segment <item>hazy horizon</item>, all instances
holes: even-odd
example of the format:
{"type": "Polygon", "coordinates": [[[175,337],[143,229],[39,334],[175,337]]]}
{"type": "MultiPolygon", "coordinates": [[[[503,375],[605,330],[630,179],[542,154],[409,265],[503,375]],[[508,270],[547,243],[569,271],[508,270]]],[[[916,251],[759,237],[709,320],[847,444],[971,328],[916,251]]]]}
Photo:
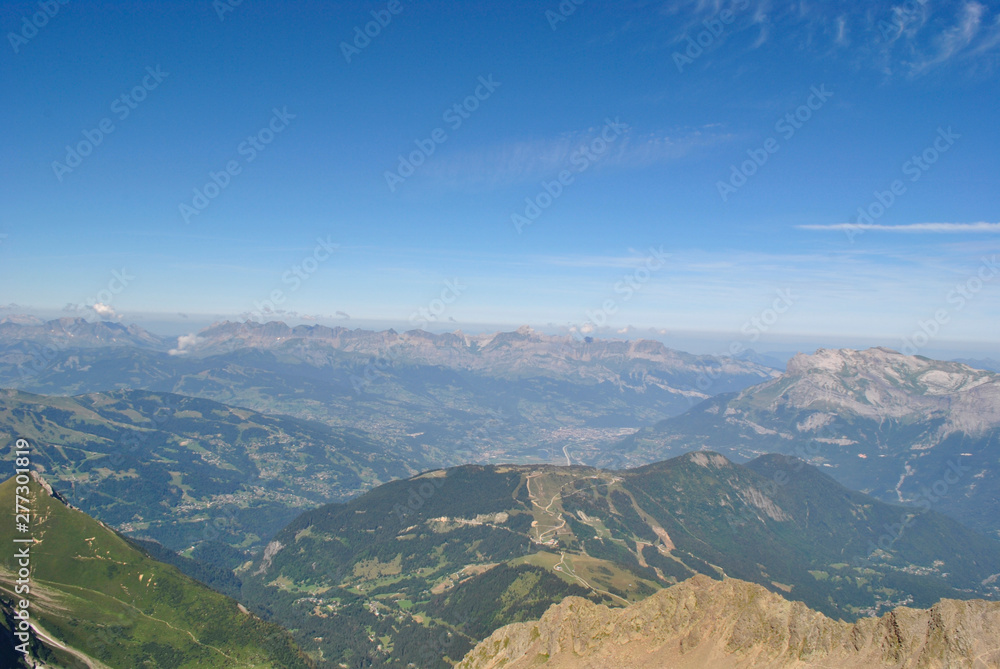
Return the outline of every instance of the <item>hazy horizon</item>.
{"type": "MultiPolygon", "coordinates": [[[[585,334],[599,339],[652,340],[661,342],[669,348],[691,354],[730,357],[731,346],[738,343],[741,350],[771,357],[783,363],[797,353],[810,354],[821,348],[865,349],[879,346],[902,351],[911,342],[878,337],[813,335],[800,333],[761,335],[757,338],[740,331],[726,332],[633,327],[625,329],[600,328],[585,334]]],[[[179,337],[195,334],[221,322],[283,322],[289,325],[316,325],[376,331],[394,330],[400,332],[419,329],[438,334],[460,331],[469,335],[484,335],[513,331],[525,325],[545,335],[581,337],[579,330],[571,330],[573,326],[550,323],[451,323],[418,329],[406,321],[395,321],[337,318],[309,320],[286,318],[247,319],[244,314],[174,314],[169,319],[163,314],[136,314],[134,319],[120,319],[109,321],[127,325],[134,324],[162,337],[179,337]]],[[[919,351],[920,355],[940,360],[965,359],[996,360],[997,356],[992,343],[979,341],[957,341],[941,339],[919,351]]],[[[103,320],[99,316],[63,311],[58,312],[9,310],[0,305],[0,321],[11,316],[25,315],[47,320],[69,317],[81,317],[91,321],[103,320]]]]}
{"type": "Polygon", "coordinates": [[[38,2],[6,3],[0,19],[9,46],[1,61],[10,99],[0,112],[9,138],[0,184],[0,274],[5,302],[46,313],[83,308],[108,318],[177,313],[382,322],[429,328],[481,323],[567,327],[739,333],[757,317],[761,338],[862,340],[898,347],[915,336],[922,354],[955,342],[997,343],[995,322],[1000,309],[996,160],[1000,129],[985,109],[998,98],[994,74],[1000,57],[1000,9],[973,1],[867,4],[860,14],[852,2],[779,6],[752,2],[596,4],[415,5],[389,4],[173,3],[66,4],[32,24],[38,2]]]}

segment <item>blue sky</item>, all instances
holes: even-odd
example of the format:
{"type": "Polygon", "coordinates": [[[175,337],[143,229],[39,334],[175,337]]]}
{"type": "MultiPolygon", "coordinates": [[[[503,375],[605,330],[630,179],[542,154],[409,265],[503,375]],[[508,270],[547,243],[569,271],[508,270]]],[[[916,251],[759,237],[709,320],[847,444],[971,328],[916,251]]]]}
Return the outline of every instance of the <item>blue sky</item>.
{"type": "Polygon", "coordinates": [[[124,322],[176,321],[175,330],[222,317],[280,318],[346,324],[378,322],[440,330],[523,324],[601,334],[698,331],[764,336],[863,337],[899,348],[913,333],[934,331],[918,349],[944,340],[997,343],[1000,283],[989,262],[1000,249],[1000,126],[996,121],[1000,59],[1000,7],[981,2],[571,2],[440,3],[436,2],[173,2],[111,3],[0,3],[3,150],[0,171],[0,302],[7,310],[53,314],[73,304],[124,322]]]}

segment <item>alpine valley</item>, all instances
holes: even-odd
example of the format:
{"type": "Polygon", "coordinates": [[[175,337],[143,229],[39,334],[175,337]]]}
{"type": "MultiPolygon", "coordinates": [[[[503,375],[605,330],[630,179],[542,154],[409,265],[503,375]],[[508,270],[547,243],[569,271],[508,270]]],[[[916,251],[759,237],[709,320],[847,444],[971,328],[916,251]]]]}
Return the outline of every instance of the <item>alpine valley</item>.
{"type": "Polygon", "coordinates": [[[165,340],[138,327],[68,318],[46,322],[24,318],[0,322],[0,386],[46,395],[74,395],[127,388],[167,392],[209,399],[266,413],[279,413],[370,433],[383,447],[418,451],[419,456],[406,458],[414,473],[426,468],[476,461],[590,461],[603,446],[640,427],[679,414],[710,395],[698,389],[711,376],[713,392],[737,391],[777,376],[777,370],[749,361],[681,353],[654,341],[621,341],[547,336],[527,328],[488,335],[432,334],[417,330],[403,333],[309,326],[290,327],[282,323],[219,323],[192,336],[165,340]],[[573,448],[568,457],[562,447],[573,448]]]}

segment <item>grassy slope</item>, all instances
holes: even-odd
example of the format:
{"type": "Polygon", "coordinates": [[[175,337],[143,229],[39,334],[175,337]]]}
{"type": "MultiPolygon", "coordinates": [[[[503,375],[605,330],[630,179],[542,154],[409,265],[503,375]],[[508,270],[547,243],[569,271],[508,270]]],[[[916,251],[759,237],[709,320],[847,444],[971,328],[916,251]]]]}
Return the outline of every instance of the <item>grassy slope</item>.
{"type": "MultiPolygon", "coordinates": [[[[67,646],[75,648],[113,668],[158,667],[202,669],[238,667],[308,667],[285,631],[241,611],[235,601],[212,591],[185,576],[175,568],[153,560],[96,520],[50,496],[34,479],[28,484],[32,522],[29,534],[16,533],[11,514],[0,525],[0,546],[13,547],[13,537],[32,536],[37,542],[31,546],[31,613],[48,633],[67,646]]],[[[13,549],[6,548],[0,558],[0,590],[4,599],[11,600],[17,566],[13,549]]],[[[16,482],[13,478],[0,485],[0,509],[14,509],[16,482]]]]}

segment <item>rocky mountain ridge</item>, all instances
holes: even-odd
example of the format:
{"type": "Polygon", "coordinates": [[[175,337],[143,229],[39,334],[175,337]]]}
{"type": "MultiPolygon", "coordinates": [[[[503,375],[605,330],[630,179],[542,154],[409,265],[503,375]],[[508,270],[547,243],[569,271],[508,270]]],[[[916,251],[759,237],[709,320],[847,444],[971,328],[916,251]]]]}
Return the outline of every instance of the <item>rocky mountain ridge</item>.
{"type": "Polygon", "coordinates": [[[961,363],[937,361],[919,356],[908,356],[886,348],[872,348],[865,351],[820,349],[813,355],[798,354],[789,361],[786,374],[772,382],[741,393],[741,399],[754,395],[765,397],[780,389],[768,407],[775,410],[783,405],[797,409],[824,408],[830,413],[849,413],[868,419],[909,421],[943,418],[938,438],[957,431],[976,434],[1000,425],[1000,374],[973,368],[961,363]]]}
{"type": "Polygon", "coordinates": [[[78,317],[67,317],[46,321],[33,317],[11,316],[0,320],[0,344],[7,345],[22,342],[51,347],[58,349],[67,348],[85,348],[105,346],[134,346],[164,350],[166,343],[164,339],[136,325],[126,325],[110,321],[91,321],[78,317]]]}
{"type": "Polygon", "coordinates": [[[865,618],[852,624],[833,620],[798,602],[790,602],[758,585],[732,579],[718,581],[699,575],[625,608],[614,609],[572,596],[549,608],[539,621],[515,623],[497,630],[468,653],[456,669],[524,669],[542,664],[553,669],[597,669],[610,666],[622,669],[672,668],[765,669],[837,667],[841,669],[893,668],[1000,667],[1000,602],[943,600],[926,610],[899,607],[879,618],[865,618]]]}
{"type": "MultiPolygon", "coordinates": [[[[622,382],[617,373],[630,364],[632,376],[640,378],[667,368],[677,373],[701,373],[711,368],[714,374],[737,374],[756,375],[761,381],[778,376],[776,370],[757,363],[727,358],[693,355],[670,349],[659,341],[602,339],[547,335],[524,325],[515,331],[473,335],[459,331],[437,334],[417,329],[399,333],[391,329],[379,332],[318,325],[292,327],[280,322],[258,323],[248,321],[244,323],[219,322],[198,333],[194,343],[185,350],[194,355],[207,355],[236,348],[259,349],[324,346],[350,353],[379,356],[389,360],[420,364],[431,364],[515,376],[550,371],[564,374],[583,364],[578,374],[596,381],[622,382]]],[[[705,393],[687,389],[680,391],[704,398],[705,393]]]]}

